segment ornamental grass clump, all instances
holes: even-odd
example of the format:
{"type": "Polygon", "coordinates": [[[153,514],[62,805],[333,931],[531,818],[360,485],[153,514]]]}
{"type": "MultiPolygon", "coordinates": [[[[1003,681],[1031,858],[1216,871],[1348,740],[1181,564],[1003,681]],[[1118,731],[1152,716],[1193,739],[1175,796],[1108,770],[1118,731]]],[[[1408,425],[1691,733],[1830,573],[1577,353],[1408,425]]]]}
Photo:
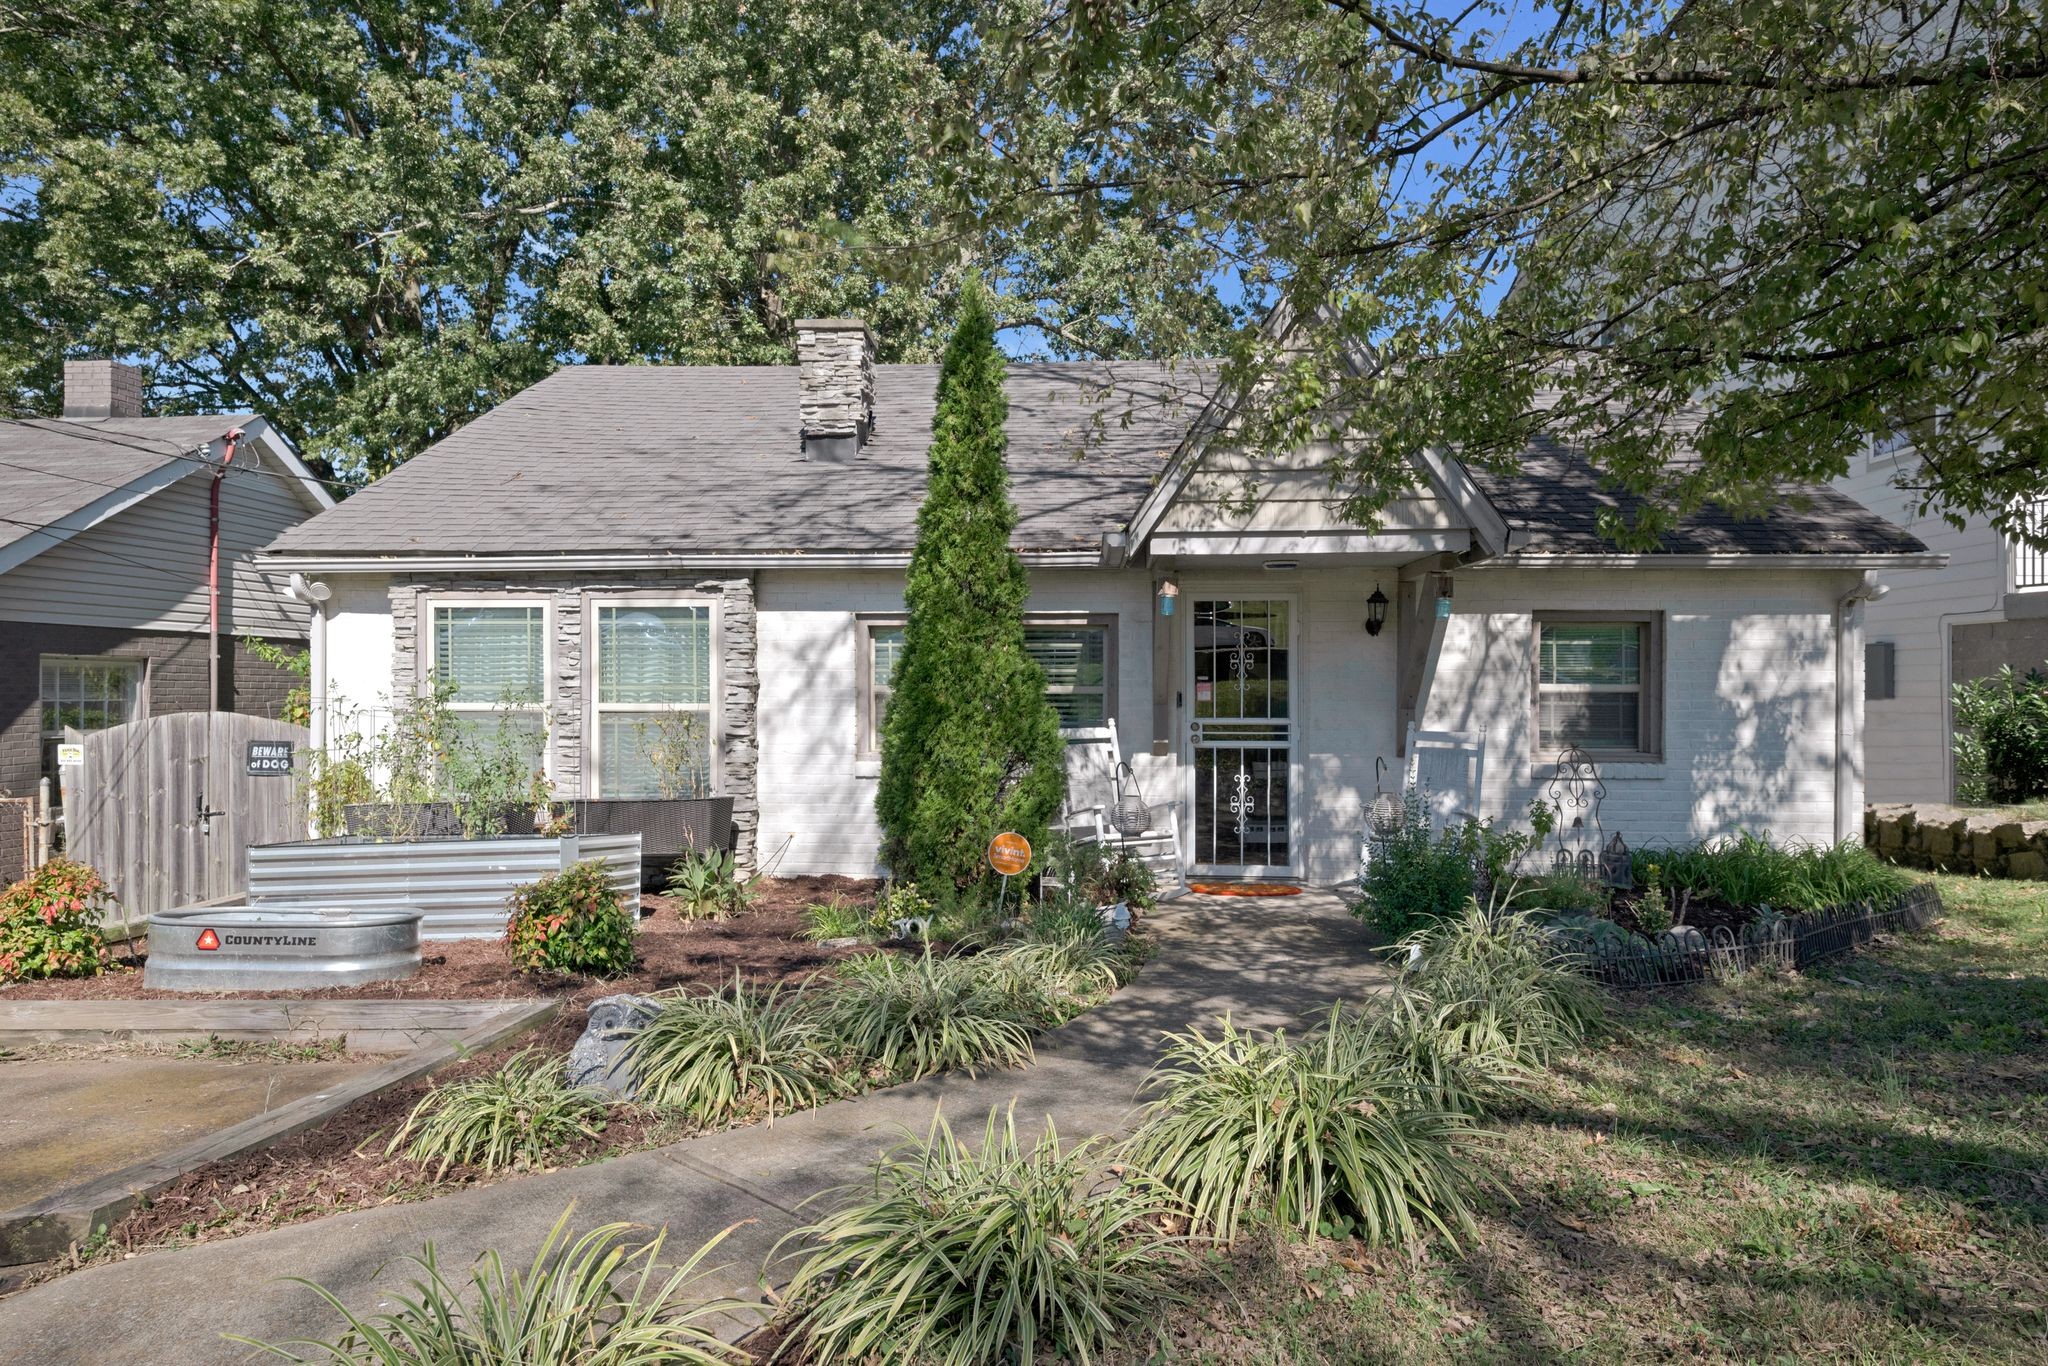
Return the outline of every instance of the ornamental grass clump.
{"type": "Polygon", "coordinates": [[[856,1187],[841,1207],[790,1239],[804,1246],[785,1296],[798,1331],[787,1342],[813,1361],[980,1366],[984,1363],[1070,1360],[1086,1364],[1186,1295],[1176,1283],[1188,1260],[1179,1242],[1163,1229],[1175,1203],[1151,1178],[1128,1170],[1111,1176],[1097,1141],[1062,1146],[1052,1125],[1028,1148],[1019,1139],[1012,1115],[991,1112],[979,1150],[957,1139],[941,1117],[923,1142],[908,1143],[876,1165],[871,1186],[856,1187]]]}
{"type": "Polygon", "coordinates": [[[625,1058],[639,1084],[638,1100],[648,1105],[679,1110],[703,1125],[722,1124],[757,1111],[769,1116],[814,1106],[833,1089],[834,1069],[824,1033],[803,992],[752,988],[736,974],[730,987],[713,993],[667,997],[658,1013],[626,1043],[625,1058]]]}
{"type": "Polygon", "coordinates": [[[1407,1070],[1381,1051],[1361,1046],[1360,1035],[1333,1012],[1330,1022],[1305,1037],[1237,1030],[1226,1017],[1216,1037],[1197,1030],[1168,1035],[1168,1049],[1151,1082],[1161,1092],[1130,1141],[1130,1164],[1157,1177],[1185,1206],[1196,1228],[1228,1243],[1255,1211],[1269,1211],[1278,1224],[1307,1233],[1333,1228],[1349,1231],[1370,1244],[1407,1243],[1433,1231],[1454,1239],[1473,1227],[1468,1186],[1458,1147],[1478,1133],[1469,1116],[1422,1101],[1407,1070]]]}
{"type": "Polygon", "coordinates": [[[640,1366],[657,1362],[683,1366],[726,1366],[749,1359],[717,1336],[720,1317],[740,1306],[729,1300],[694,1300],[688,1294],[706,1256],[727,1234],[720,1233],[658,1279],[665,1234],[635,1245],[626,1241],[639,1227],[625,1222],[602,1225],[574,1238],[568,1232],[573,1207],[558,1219],[526,1270],[507,1269],[496,1250],[487,1250],[472,1267],[465,1286],[441,1271],[432,1243],[411,1260],[419,1270],[408,1292],[385,1292],[384,1299],[396,1308],[360,1316],[336,1295],[310,1280],[291,1278],[314,1291],[343,1318],[347,1328],[338,1339],[270,1343],[230,1334],[228,1339],[291,1362],[344,1366],[640,1366]]]}
{"type": "Polygon", "coordinates": [[[1353,1031],[1352,1048],[1400,1076],[1413,1100],[1422,1106],[1480,1118],[1504,1101],[1527,1093],[1539,1071],[1518,1057],[1504,1031],[1468,1028],[1468,1009],[1463,1003],[1441,1006],[1414,988],[1405,985],[1362,1011],[1341,1015],[1333,1011],[1329,1027],[1353,1031]]]}
{"type": "Polygon", "coordinates": [[[1020,1010],[1051,1023],[1063,1023],[1128,982],[1136,967],[1129,952],[1103,934],[1099,920],[1094,928],[1041,937],[1033,936],[1008,941],[980,955],[974,962],[996,990],[1008,996],[1020,1010]]]}
{"type": "Polygon", "coordinates": [[[593,1090],[571,1087],[564,1081],[562,1057],[530,1048],[515,1055],[493,1072],[435,1087],[414,1108],[387,1146],[387,1154],[401,1151],[413,1161],[436,1166],[437,1178],[454,1165],[474,1165],[486,1172],[543,1166],[552,1153],[575,1139],[596,1137],[603,1129],[607,1111],[604,1097],[593,1090]]]}
{"type": "Polygon", "coordinates": [[[1708,897],[1728,907],[1749,910],[1767,907],[1783,915],[1797,915],[1866,902],[1895,900],[1914,884],[1910,874],[1881,860],[1857,841],[1845,841],[1835,845],[1775,845],[1766,837],[1745,831],[1734,837],[1680,846],[1636,851],[1632,866],[1637,883],[1647,884],[1651,877],[1676,900],[1679,894],[1708,897]]]}
{"type": "Polygon", "coordinates": [[[49,860],[0,893],[0,982],[98,975],[105,965],[106,954],[101,925],[116,906],[102,876],[90,866],[60,857],[49,860]]]}
{"type": "Polygon", "coordinates": [[[511,896],[506,935],[507,950],[521,971],[537,974],[581,974],[602,977],[621,975],[632,968],[634,960],[634,922],[611,882],[610,870],[602,860],[590,859],[521,887],[511,896]]]}
{"type": "Polygon", "coordinates": [[[838,984],[827,993],[821,1017],[837,1051],[896,1080],[914,1080],[942,1070],[1019,1066],[1032,1060],[1031,1019],[975,959],[939,957],[927,949],[916,955],[876,954],[849,961],[838,968],[838,984]]]}
{"type": "Polygon", "coordinates": [[[1410,936],[1398,947],[1421,955],[1407,982],[1431,1004],[1434,1025],[1455,1054],[1495,1067],[1502,1058],[1522,1067],[1541,1067],[1557,1054],[1577,1045],[1602,1016],[1600,989],[1582,974],[1578,957],[1560,947],[1557,939],[1527,913],[1486,909],[1471,901],[1460,915],[1410,936]]]}

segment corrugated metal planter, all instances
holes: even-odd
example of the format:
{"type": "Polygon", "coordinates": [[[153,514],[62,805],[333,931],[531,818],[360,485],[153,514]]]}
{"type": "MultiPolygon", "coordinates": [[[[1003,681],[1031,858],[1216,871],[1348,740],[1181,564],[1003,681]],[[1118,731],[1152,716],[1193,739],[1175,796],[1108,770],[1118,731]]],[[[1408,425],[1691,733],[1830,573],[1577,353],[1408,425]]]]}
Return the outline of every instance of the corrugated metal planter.
{"type": "Polygon", "coordinates": [[[732,821],[734,798],[726,797],[667,799],[580,799],[573,804],[575,830],[587,835],[640,833],[643,843],[643,886],[656,890],[665,885],[674,863],[690,850],[730,850],[735,842],[732,821]]]}
{"type": "Polygon", "coordinates": [[[262,906],[230,905],[183,907],[149,917],[149,952],[143,979],[146,987],[177,991],[247,991],[310,990],[411,977],[420,967],[421,910],[412,906],[328,906],[274,903],[262,906]]]}
{"type": "Polygon", "coordinates": [[[642,843],[638,834],[619,835],[513,836],[477,840],[433,839],[378,842],[343,838],[254,846],[248,850],[248,892],[251,903],[304,902],[350,906],[408,903],[423,910],[422,939],[496,938],[504,932],[509,897],[519,887],[593,857],[605,860],[626,909],[638,917],[642,843]]]}

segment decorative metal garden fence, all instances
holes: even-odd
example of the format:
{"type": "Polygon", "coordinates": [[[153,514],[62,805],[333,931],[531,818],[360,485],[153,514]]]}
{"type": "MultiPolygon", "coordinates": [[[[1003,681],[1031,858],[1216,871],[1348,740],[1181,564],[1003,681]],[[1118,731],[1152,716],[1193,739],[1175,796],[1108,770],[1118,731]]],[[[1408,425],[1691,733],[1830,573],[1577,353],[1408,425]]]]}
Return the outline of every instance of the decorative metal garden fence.
{"type": "Polygon", "coordinates": [[[1883,934],[1922,929],[1940,919],[1942,904],[1937,889],[1925,883],[1887,904],[1859,903],[1813,913],[1755,921],[1737,933],[1721,926],[1706,934],[1696,931],[1653,944],[1640,942],[1588,949],[1582,957],[1583,971],[1604,984],[1621,988],[1643,988],[1685,984],[1734,976],[1768,965],[1800,969],[1861,947],[1883,934]]]}

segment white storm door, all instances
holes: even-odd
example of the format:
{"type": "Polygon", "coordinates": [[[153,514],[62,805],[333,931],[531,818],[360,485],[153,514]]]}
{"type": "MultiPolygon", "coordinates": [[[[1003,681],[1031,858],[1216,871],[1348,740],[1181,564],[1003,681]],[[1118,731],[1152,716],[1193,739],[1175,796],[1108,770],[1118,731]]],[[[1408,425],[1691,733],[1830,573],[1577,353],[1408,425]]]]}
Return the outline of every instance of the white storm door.
{"type": "Polygon", "coordinates": [[[1192,864],[1196,872],[1238,877],[1291,876],[1298,862],[1294,837],[1295,676],[1294,601],[1283,597],[1195,599],[1190,616],[1188,673],[1191,689],[1189,752],[1192,864]]]}

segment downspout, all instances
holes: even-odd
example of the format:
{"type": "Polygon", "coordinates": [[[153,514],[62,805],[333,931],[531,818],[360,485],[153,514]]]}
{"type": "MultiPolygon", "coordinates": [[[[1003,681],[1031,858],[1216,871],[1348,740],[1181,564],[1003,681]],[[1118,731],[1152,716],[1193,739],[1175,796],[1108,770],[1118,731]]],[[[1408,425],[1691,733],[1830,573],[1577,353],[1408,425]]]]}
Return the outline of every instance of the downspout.
{"type": "Polygon", "coordinates": [[[1865,571],[1858,584],[1839,597],[1834,610],[1835,644],[1834,789],[1834,838],[1837,843],[1861,836],[1861,812],[1855,799],[1857,766],[1851,764],[1849,754],[1852,747],[1861,759],[1861,697],[1856,693],[1857,671],[1851,647],[1853,637],[1860,640],[1860,608],[1863,603],[1878,600],[1890,590],[1878,581],[1874,571],[1865,571]]]}
{"type": "Polygon", "coordinates": [[[232,465],[238,446],[244,435],[242,429],[234,428],[225,433],[223,458],[212,471],[209,492],[209,563],[208,582],[209,618],[209,711],[218,711],[220,698],[219,675],[220,654],[219,643],[219,585],[218,581],[221,485],[228,467],[232,465]]]}
{"type": "Polygon", "coordinates": [[[214,740],[213,717],[220,709],[219,547],[221,484],[244,434],[241,428],[232,428],[225,434],[222,460],[212,471],[209,489],[209,565],[208,569],[209,639],[209,705],[207,711],[207,756],[202,768],[201,788],[196,816],[202,834],[211,834],[211,816],[226,812],[210,807],[211,785],[210,765],[214,740]]]}

